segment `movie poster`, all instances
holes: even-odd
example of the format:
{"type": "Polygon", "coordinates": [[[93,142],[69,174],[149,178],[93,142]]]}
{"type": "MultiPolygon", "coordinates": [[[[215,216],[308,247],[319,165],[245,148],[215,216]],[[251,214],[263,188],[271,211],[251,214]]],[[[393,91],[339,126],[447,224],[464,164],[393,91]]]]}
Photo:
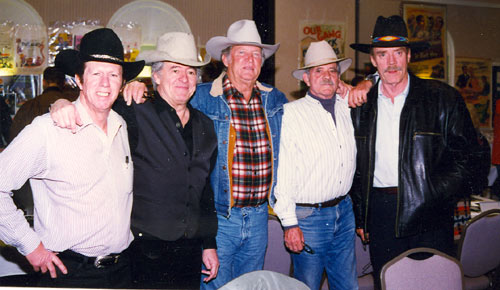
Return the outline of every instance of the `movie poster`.
{"type": "Polygon", "coordinates": [[[491,80],[492,73],[491,66],[491,61],[486,59],[456,57],[455,70],[456,77],[454,81],[455,86],[459,91],[463,97],[471,115],[472,120],[476,128],[490,128],[492,119],[491,80]]]}
{"type": "Polygon", "coordinates": [[[429,42],[430,48],[424,51],[416,52],[412,52],[409,68],[413,73],[422,78],[431,78],[446,81],[447,77],[446,52],[446,8],[443,6],[434,6],[415,4],[403,4],[403,8],[404,18],[407,24],[409,38],[410,42],[429,42]]]}

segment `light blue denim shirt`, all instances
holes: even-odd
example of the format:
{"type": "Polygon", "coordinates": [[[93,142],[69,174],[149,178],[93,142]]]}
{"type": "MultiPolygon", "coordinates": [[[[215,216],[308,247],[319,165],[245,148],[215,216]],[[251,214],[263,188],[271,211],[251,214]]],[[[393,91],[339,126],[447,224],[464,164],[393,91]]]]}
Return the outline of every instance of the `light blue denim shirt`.
{"type": "MultiPolygon", "coordinates": [[[[211,175],[211,183],[214,193],[215,206],[217,213],[228,216],[230,212],[231,193],[228,163],[228,157],[229,135],[231,120],[231,111],[223,94],[222,79],[225,73],[223,73],[212,83],[204,83],[197,86],[196,92],[190,102],[192,106],[205,114],[213,121],[218,141],[218,153],[216,165],[211,175]]],[[[269,200],[271,206],[274,206],[274,188],[276,184],[276,176],[278,165],[279,144],[281,124],[283,113],[283,105],[288,102],[284,94],[275,88],[261,83],[257,82],[257,86],[260,90],[262,102],[272,139],[273,167],[273,177],[271,193],[269,200]]]]}

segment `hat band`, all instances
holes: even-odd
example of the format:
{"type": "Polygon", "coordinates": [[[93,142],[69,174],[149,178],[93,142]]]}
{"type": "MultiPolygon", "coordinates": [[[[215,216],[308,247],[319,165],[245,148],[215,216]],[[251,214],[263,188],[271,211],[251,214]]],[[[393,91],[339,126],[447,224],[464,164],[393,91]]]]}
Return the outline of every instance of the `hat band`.
{"type": "Polygon", "coordinates": [[[310,63],[306,63],[304,67],[312,67],[321,65],[331,63],[338,62],[342,60],[343,59],[331,58],[324,58],[319,60],[308,62],[310,63]]]}
{"type": "Polygon", "coordinates": [[[99,59],[108,60],[119,62],[123,62],[124,61],[120,59],[112,56],[100,54],[93,54],[89,56],[91,56],[91,57],[99,59]]]}
{"type": "Polygon", "coordinates": [[[384,42],[402,42],[409,43],[408,39],[404,37],[398,36],[385,36],[381,37],[377,37],[372,40],[373,43],[384,42]]]}

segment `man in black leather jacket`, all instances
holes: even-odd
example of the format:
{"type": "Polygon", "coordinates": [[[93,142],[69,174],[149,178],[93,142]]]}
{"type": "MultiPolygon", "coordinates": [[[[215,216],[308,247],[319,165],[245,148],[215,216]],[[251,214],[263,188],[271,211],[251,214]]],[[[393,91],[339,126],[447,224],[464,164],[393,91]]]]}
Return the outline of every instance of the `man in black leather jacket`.
{"type": "Polygon", "coordinates": [[[426,47],[425,43],[409,43],[406,26],[401,16],[381,17],[377,20],[371,44],[351,44],[352,48],[370,54],[371,63],[377,68],[380,79],[369,93],[365,104],[352,111],[358,153],[357,158],[357,167],[351,192],[355,208],[357,232],[365,242],[370,242],[371,259],[377,284],[380,285],[379,274],[384,264],[406,250],[417,247],[431,247],[453,256],[453,213],[457,198],[463,197],[471,164],[470,154],[477,138],[469,113],[459,93],[453,88],[439,81],[421,79],[407,72],[411,52],[426,47]]]}

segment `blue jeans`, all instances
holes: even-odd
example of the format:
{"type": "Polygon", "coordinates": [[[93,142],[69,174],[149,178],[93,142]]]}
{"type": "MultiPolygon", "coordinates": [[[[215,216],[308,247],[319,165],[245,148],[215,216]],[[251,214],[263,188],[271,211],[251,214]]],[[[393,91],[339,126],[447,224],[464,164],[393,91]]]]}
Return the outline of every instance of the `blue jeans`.
{"type": "Polygon", "coordinates": [[[230,216],[228,217],[218,214],[218,230],[216,238],[217,246],[217,253],[220,264],[218,275],[215,279],[207,283],[201,282],[201,289],[218,289],[231,280],[244,274],[250,272],[263,269],[264,260],[268,237],[268,211],[267,202],[257,207],[232,208],[230,216]]]}
{"type": "Polygon", "coordinates": [[[303,251],[298,254],[292,254],[292,259],[294,267],[294,277],[303,282],[313,290],[320,289],[323,272],[326,270],[330,289],[347,289],[349,290],[358,289],[356,270],[355,249],[355,223],[351,199],[348,195],[344,200],[340,202],[337,206],[325,208],[301,207],[297,205],[296,210],[299,226],[303,233],[305,242],[314,252],[313,254],[303,251]]]}

